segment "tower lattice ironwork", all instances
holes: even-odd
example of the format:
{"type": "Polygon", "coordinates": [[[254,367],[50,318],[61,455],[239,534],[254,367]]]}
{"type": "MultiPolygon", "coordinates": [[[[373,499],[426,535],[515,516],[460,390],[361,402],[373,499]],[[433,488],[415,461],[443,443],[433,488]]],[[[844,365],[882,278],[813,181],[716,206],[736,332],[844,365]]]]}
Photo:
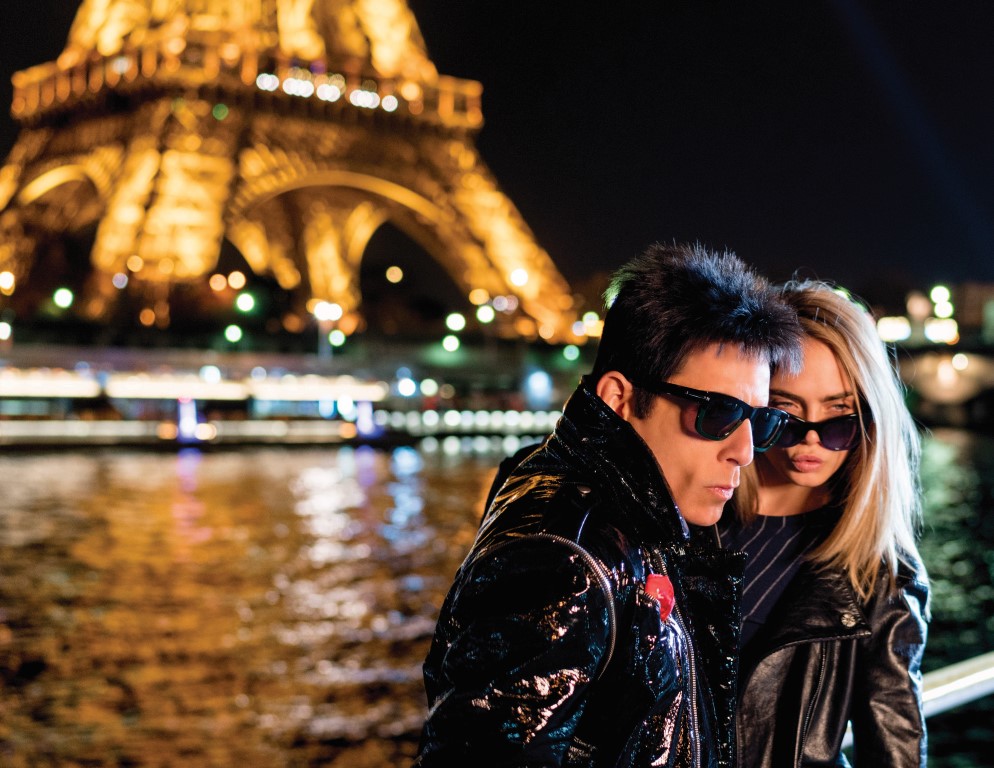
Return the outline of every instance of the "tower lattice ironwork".
{"type": "Polygon", "coordinates": [[[416,19],[404,0],[83,0],[59,59],[15,73],[12,112],[22,130],[0,174],[0,270],[23,282],[46,244],[87,228],[95,231],[90,259],[94,272],[80,306],[89,318],[106,317],[115,300],[114,274],[125,273],[140,284],[159,287],[205,279],[216,265],[224,238],[234,245],[254,272],[272,277],[284,289],[339,304],[347,315],[360,312],[359,266],[370,237],[386,221],[400,229],[439,262],[468,297],[517,296],[520,311],[502,325],[505,333],[562,342],[573,340],[574,305],[568,286],[479,155],[473,140],[482,125],[481,84],[439,74],[427,53],[416,19]]]}

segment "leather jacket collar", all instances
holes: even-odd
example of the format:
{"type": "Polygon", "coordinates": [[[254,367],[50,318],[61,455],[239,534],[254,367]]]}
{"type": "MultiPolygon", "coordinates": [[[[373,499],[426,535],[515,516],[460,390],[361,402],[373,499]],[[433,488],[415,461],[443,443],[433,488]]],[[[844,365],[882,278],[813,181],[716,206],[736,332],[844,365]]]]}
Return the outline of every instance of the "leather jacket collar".
{"type": "Polygon", "coordinates": [[[865,637],[870,634],[870,626],[858,599],[845,573],[839,570],[821,568],[805,562],[780,599],[778,609],[762,632],[743,652],[742,668],[750,668],[755,661],[789,645],[804,642],[843,640],[865,637]]]}
{"type": "Polygon", "coordinates": [[[606,487],[621,485],[634,497],[644,501],[632,522],[647,540],[686,542],[690,540],[690,531],[671,494],[658,463],[648,446],[631,425],[613,412],[593,390],[593,381],[585,376],[580,385],[570,397],[564,408],[564,418],[557,425],[554,438],[559,440],[583,466],[585,471],[600,479],[606,487]]]}

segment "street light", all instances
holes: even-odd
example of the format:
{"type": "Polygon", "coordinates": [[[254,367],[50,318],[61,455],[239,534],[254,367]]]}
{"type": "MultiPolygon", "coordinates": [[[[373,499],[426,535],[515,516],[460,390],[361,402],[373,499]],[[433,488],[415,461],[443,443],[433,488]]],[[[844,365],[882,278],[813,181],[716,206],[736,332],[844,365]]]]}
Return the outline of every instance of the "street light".
{"type": "Polygon", "coordinates": [[[446,326],[450,331],[457,332],[462,331],[466,325],[465,317],[461,313],[455,312],[447,315],[445,322],[446,326]]]}
{"type": "Polygon", "coordinates": [[[235,303],[236,309],[244,313],[252,312],[256,306],[256,302],[251,293],[243,292],[236,297],[235,303]]]}
{"type": "Polygon", "coordinates": [[[324,359],[330,358],[332,353],[332,341],[329,337],[335,323],[343,317],[343,309],[338,303],[323,301],[316,302],[312,311],[318,325],[318,357],[324,359]]]}
{"type": "Polygon", "coordinates": [[[66,309],[70,307],[74,300],[74,294],[70,289],[63,287],[56,290],[53,295],[53,300],[56,306],[62,309],[66,309]]]}

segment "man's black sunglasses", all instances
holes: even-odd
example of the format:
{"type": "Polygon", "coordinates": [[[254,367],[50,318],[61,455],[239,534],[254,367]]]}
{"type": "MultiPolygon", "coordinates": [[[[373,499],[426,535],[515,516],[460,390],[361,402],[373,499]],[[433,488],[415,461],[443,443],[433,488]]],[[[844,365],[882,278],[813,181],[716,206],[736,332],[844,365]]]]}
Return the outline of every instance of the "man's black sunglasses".
{"type": "Polygon", "coordinates": [[[639,382],[636,386],[656,395],[667,395],[699,403],[695,424],[696,433],[707,439],[717,441],[724,440],[747,419],[751,422],[753,443],[755,452],[763,452],[775,444],[789,417],[786,412],[770,407],[754,407],[734,397],[724,394],[699,390],[665,382],[648,385],[639,382]]]}
{"type": "Polygon", "coordinates": [[[784,429],[776,443],[776,447],[783,448],[791,447],[802,442],[810,431],[815,431],[822,448],[833,451],[850,450],[858,445],[860,438],[860,415],[854,413],[817,422],[810,422],[790,415],[784,429]]]}

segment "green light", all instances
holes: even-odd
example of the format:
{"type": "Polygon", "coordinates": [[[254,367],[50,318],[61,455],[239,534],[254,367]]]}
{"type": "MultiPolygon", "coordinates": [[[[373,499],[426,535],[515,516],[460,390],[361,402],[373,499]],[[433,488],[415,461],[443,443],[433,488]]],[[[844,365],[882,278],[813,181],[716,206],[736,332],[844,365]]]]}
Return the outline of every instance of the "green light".
{"type": "Polygon", "coordinates": [[[244,313],[248,313],[255,309],[256,303],[254,297],[249,293],[240,293],[235,300],[235,305],[238,310],[244,313]]]}
{"type": "Polygon", "coordinates": [[[346,342],[346,335],[342,330],[335,329],[329,333],[328,338],[331,345],[335,347],[340,347],[346,342]]]}
{"type": "Polygon", "coordinates": [[[954,307],[952,303],[946,300],[936,302],[934,312],[936,317],[945,319],[953,317],[954,311],[954,307]]]}
{"type": "Polygon", "coordinates": [[[243,335],[242,329],[236,325],[230,325],[225,328],[224,335],[227,341],[231,343],[236,343],[242,339],[243,335]]]}
{"type": "Polygon", "coordinates": [[[60,309],[66,309],[71,306],[74,300],[74,294],[70,289],[62,287],[56,290],[53,295],[53,301],[60,309]]]}
{"type": "Polygon", "coordinates": [[[571,344],[564,347],[562,353],[564,358],[569,361],[575,361],[579,358],[580,352],[577,346],[571,344]]]}
{"type": "Polygon", "coordinates": [[[230,112],[229,108],[224,103],[218,103],[213,107],[212,112],[213,117],[218,121],[222,121],[227,118],[230,112]]]}
{"type": "Polygon", "coordinates": [[[451,313],[446,318],[446,327],[450,330],[456,332],[463,330],[466,325],[465,317],[460,313],[451,313]]]}
{"type": "Polygon", "coordinates": [[[933,303],[939,304],[940,303],[949,302],[951,295],[949,288],[943,285],[935,285],[930,292],[930,297],[933,303]]]}
{"type": "Polygon", "coordinates": [[[460,348],[460,340],[455,335],[446,335],[442,341],[442,345],[445,350],[449,352],[454,352],[460,348]]]}
{"type": "Polygon", "coordinates": [[[493,321],[495,317],[495,311],[490,305],[483,305],[478,308],[475,315],[480,323],[487,324],[493,321]]]}

